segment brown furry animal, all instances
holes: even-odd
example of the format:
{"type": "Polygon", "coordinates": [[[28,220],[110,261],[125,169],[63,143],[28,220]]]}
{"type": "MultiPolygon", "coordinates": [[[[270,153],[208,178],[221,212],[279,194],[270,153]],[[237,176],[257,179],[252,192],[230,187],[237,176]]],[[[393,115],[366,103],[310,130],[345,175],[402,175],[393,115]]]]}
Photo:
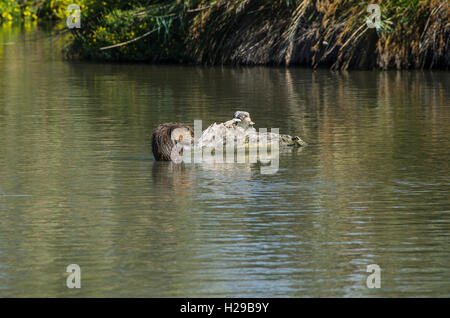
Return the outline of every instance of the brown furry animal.
{"type": "Polygon", "coordinates": [[[183,145],[191,144],[194,139],[193,129],[189,126],[177,123],[166,123],[158,126],[152,133],[152,151],[154,156],[157,161],[176,161],[181,158],[183,151],[183,145]]]}

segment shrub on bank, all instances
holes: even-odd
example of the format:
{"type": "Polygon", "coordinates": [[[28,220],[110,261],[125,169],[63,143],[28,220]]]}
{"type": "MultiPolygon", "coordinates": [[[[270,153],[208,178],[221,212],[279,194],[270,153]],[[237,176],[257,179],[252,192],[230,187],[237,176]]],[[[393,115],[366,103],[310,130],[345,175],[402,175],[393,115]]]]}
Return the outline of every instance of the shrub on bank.
{"type": "Polygon", "coordinates": [[[68,55],[73,58],[113,61],[139,61],[162,62],[176,62],[185,61],[184,48],[186,33],[186,27],[183,23],[183,18],[184,3],[177,1],[145,1],[138,2],[121,1],[114,1],[114,5],[105,5],[97,8],[90,6],[86,16],[82,20],[83,27],[72,31],[75,36],[67,51],[68,55]]]}
{"type": "Polygon", "coordinates": [[[25,22],[37,19],[36,11],[36,7],[33,1],[26,1],[4,0],[0,0],[0,23],[13,23],[14,21],[18,21],[25,22]]]}

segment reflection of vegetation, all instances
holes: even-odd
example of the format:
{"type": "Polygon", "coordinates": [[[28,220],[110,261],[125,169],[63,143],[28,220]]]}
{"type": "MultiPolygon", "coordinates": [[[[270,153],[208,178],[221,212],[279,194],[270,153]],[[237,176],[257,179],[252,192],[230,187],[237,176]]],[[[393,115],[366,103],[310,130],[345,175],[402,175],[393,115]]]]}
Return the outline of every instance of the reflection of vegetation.
{"type": "Polygon", "coordinates": [[[215,64],[303,64],[313,66],[328,65],[335,69],[358,68],[420,68],[427,67],[448,68],[450,37],[450,6],[447,0],[431,0],[373,1],[381,6],[382,17],[378,28],[372,29],[367,26],[367,2],[359,0],[343,1],[278,0],[272,1],[246,0],[220,1],[206,0],[145,0],[135,1],[85,0],[41,1],[34,8],[26,5],[27,1],[7,1],[2,2],[10,8],[2,14],[8,19],[17,6],[26,8],[22,16],[33,10],[41,17],[63,19],[69,14],[65,10],[68,4],[74,2],[80,4],[83,24],[82,29],[74,29],[68,53],[73,57],[89,59],[120,61],[149,61],[154,62],[179,61],[215,64]]]}

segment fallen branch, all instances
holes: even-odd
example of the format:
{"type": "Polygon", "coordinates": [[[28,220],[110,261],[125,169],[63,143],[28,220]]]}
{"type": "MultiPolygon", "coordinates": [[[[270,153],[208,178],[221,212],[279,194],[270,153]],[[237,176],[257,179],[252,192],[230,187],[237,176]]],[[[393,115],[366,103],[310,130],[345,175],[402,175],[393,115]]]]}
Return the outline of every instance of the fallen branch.
{"type": "Polygon", "coordinates": [[[148,36],[154,32],[159,30],[161,28],[156,28],[142,35],[131,40],[113,45],[100,48],[100,50],[105,50],[114,48],[123,46],[139,40],[147,36],[148,36]]]}

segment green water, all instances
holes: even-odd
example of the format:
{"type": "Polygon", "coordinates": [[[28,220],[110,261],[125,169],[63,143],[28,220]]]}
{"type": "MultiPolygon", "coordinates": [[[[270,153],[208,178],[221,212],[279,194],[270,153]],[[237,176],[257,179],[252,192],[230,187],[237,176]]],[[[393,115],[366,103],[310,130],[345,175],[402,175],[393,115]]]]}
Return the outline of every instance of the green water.
{"type": "Polygon", "coordinates": [[[8,27],[0,30],[0,296],[67,297],[71,296],[118,297],[205,297],[228,296],[271,297],[408,297],[425,296],[450,297],[450,137],[450,74],[446,72],[379,72],[359,71],[344,73],[296,68],[214,68],[128,64],[70,63],[60,58],[60,40],[47,40],[43,34],[8,27]],[[155,163],[150,150],[150,134],[160,122],[179,121],[193,125],[194,119],[202,119],[205,125],[230,119],[235,110],[247,110],[258,127],[279,128],[280,132],[300,136],[311,145],[299,153],[281,153],[279,171],[272,175],[261,175],[259,164],[181,164],[155,163]],[[66,284],[66,266],[79,263],[81,271],[81,289],[67,289],[66,284]],[[368,289],[366,266],[377,263],[381,268],[381,289],[368,289]]]}

